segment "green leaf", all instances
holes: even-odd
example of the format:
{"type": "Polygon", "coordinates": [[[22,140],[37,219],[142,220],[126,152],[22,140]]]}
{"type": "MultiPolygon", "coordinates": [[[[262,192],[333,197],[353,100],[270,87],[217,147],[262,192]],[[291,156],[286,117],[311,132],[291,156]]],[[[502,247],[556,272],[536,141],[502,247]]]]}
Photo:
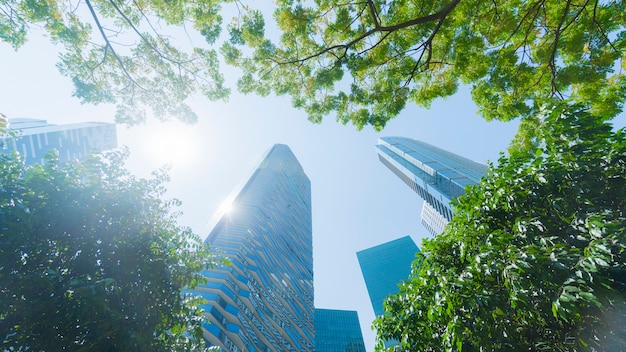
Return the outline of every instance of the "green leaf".
{"type": "Polygon", "coordinates": [[[613,338],[622,333],[623,327],[606,317],[626,309],[621,298],[626,281],[626,241],[624,236],[626,197],[615,196],[626,193],[626,137],[623,130],[613,131],[608,124],[581,106],[569,104],[556,104],[542,112],[536,133],[536,145],[540,152],[502,156],[477,186],[467,188],[465,194],[454,201],[454,216],[442,234],[421,244],[423,259],[410,278],[411,285],[403,285],[399,296],[410,298],[404,301],[393,295],[385,309],[388,316],[399,317],[409,308],[416,313],[408,319],[389,319],[376,323],[379,341],[394,337],[391,332],[401,332],[411,344],[402,348],[436,351],[461,349],[478,350],[487,346],[494,350],[535,350],[539,348],[553,351],[586,350],[591,346],[597,350],[626,349],[626,342],[613,338]],[[590,238],[591,228],[595,231],[597,238],[590,238]]]}
{"type": "Polygon", "coordinates": [[[195,301],[181,297],[181,290],[198,282],[199,273],[213,257],[200,239],[189,230],[178,226],[171,207],[178,203],[162,200],[168,175],[160,172],[150,179],[137,179],[124,168],[125,152],[115,152],[80,163],[60,164],[56,153],[49,154],[44,165],[25,166],[15,155],[0,154],[0,218],[13,221],[3,221],[0,227],[0,266],[12,275],[0,275],[0,285],[5,288],[0,295],[0,331],[6,332],[1,346],[7,350],[77,350],[76,341],[81,341],[80,350],[203,350],[201,314],[195,301]]]}

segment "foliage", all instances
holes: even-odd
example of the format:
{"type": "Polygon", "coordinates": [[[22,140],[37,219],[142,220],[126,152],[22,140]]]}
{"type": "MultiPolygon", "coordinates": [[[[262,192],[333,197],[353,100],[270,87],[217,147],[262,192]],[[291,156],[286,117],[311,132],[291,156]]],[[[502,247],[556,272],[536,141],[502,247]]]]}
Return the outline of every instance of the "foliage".
{"type": "Polygon", "coordinates": [[[195,286],[201,278],[197,273],[213,260],[207,248],[189,229],[179,227],[170,209],[179,202],[161,200],[167,175],[163,170],[150,179],[136,179],[123,168],[125,153],[117,152],[102,158],[89,160],[81,164],[59,164],[57,156],[50,155],[44,165],[24,166],[15,155],[0,154],[0,335],[2,339],[2,350],[71,351],[182,351],[203,349],[201,317],[197,299],[190,296],[181,296],[181,288],[195,286]]]}
{"type": "Polygon", "coordinates": [[[471,85],[473,98],[485,119],[507,120],[535,115],[539,107],[551,101],[566,98],[589,105],[596,116],[610,118],[619,113],[626,97],[626,78],[622,72],[626,67],[626,16],[622,0],[515,1],[447,0],[415,1],[402,0],[390,1],[375,0],[355,1],[317,0],[313,3],[300,0],[278,0],[274,16],[281,35],[279,41],[271,41],[265,33],[265,21],[260,11],[248,9],[229,26],[230,39],[221,49],[227,62],[243,69],[244,74],[237,84],[241,91],[266,94],[290,95],[294,106],[306,110],[311,121],[320,122],[323,116],[335,111],[338,120],[345,124],[350,122],[360,129],[369,124],[379,131],[410,102],[427,107],[437,98],[453,95],[461,83],[471,85]]]}
{"type": "MultiPolygon", "coordinates": [[[[262,11],[245,5],[246,1],[235,1],[239,14],[228,27],[229,37],[220,50],[226,62],[244,70],[237,87],[244,93],[290,95],[295,107],[305,110],[311,121],[318,122],[326,115],[336,111],[338,122],[354,124],[359,130],[368,124],[379,131],[410,102],[427,107],[437,98],[453,95],[460,84],[469,84],[481,115],[487,119],[508,120],[535,116],[540,106],[562,99],[588,104],[596,116],[608,119],[619,113],[626,98],[626,30],[626,17],[621,0],[514,1],[450,0],[413,1],[405,0],[388,1],[278,0],[274,5],[262,4],[264,13],[272,7],[276,27],[266,32],[266,17],[262,11]]],[[[218,39],[222,28],[221,5],[231,0],[213,0],[200,2],[151,0],[144,1],[88,0],[79,2],[18,0],[0,2],[0,39],[17,49],[25,42],[28,31],[34,26],[41,26],[53,40],[65,47],[58,68],[74,81],[76,96],[86,103],[117,103],[117,122],[133,124],[146,120],[146,105],[161,120],[173,116],[191,123],[198,117],[183,101],[198,90],[211,99],[225,99],[229,93],[219,68],[218,54],[214,49],[172,41],[171,37],[189,37],[188,27],[193,27],[212,46],[218,39]]],[[[527,145],[522,135],[518,145],[527,145]]]]}
{"type": "Polygon", "coordinates": [[[19,131],[13,130],[9,128],[9,119],[4,114],[0,113],[0,147],[2,147],[8,138],[14,138],[18,136],[19,135],[19,131]]]}
{"type": "Polygon", "coordinates": [[[64,48],[58,67],[61,73],[71,78],[75,87],[74,95],[86,103],[117,103],[116,121],[133,125],[146,120],[146,107],[150,107],[156,118],[165,119],[174,116],[186,122],[194,122],[198,117],[183,100],[195,92],[200,92],[212,100],[225,99],[230,91],[224,87],[216,50],[193,47],[186,51],[179,43],[173,43],[169,38],[174,31],[184,29],[190,24],[203,35],[207,42],[213,43],[219,35],[221,27],[220,1],[204,1],[200,2],[152,0],[144,1],[88,0],[74,2],[57,0],[42,1],[26,0],[9,0],[0,2],[0,39],[17,49],[25,43],[29,31],[34,27],[40,27],[47,32],[53,42],[62,44],[64,48]]]}
{"type": "Polygon", "coordinates": [[[7,128],[8,123],[8,119],[4,114],[0,113],[0,136],[3,136],[7,128]]]}
{"type": "Polygon", "coordinates": [[[374,324],[378,331],[378,348],[382,348],[382,339],[397,338],[402,350],[437,351],[592,351],[626,351],[626,184],[626,130],[612,131],[610,126],[580,107],[560,105],[540,116],[536,143],[539,147],[532,157],[502,157],[478,186],[470,188],[455,203],[455,215],[442,235],[423,243],[422,265],[414,264],[412,276],[403,284],[398,294],[387,299],[385,304],[386,314],[377,318],[374,324]]]}

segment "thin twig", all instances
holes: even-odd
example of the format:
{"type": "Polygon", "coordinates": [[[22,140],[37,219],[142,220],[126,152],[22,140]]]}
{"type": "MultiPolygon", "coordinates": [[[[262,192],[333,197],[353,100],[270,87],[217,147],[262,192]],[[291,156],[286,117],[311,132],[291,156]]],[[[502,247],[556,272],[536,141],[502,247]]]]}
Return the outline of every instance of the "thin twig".
{"type": "MultiPolygon", "coordinates": [[[[105,33],[97,15],[92,5],[90,0],[84,0],[91,14],[102,37],[105,42],[106,47],[110,49],[112,54],[127,78],[136,85],[143,90],[146,90],[138,84],[127,70],[124,64],[121,59],[116,52],[105,33]]],[[[107,53],[105,50],[105,55],[107,53]]]]}

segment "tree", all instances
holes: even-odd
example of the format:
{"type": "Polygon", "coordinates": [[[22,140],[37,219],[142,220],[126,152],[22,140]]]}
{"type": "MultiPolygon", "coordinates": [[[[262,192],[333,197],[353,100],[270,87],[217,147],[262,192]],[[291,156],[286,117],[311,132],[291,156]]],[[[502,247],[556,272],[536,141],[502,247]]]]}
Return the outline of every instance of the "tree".
{"type": "Polygon", "coordinates": [[[318,122],[327,114],[336,112],[337,120],[345,124],[350,122],[360,129],[369,124],[379,131],[410,102],[427,107],[437,98],[453,95],[460,84],[469,84],[480,113],[486,119],[508,120],[534,116],[540,107],[555,100],[569,99],[589,105],[596,116],[609,119],[619,113],[626,97],[626,78],[622,72],[626,67],[626,18],[623,1],[614,0],[522,1],[438,0],[417,2],[406,0],[387,1],[377,0],[351,1],[317,0],[313,3],[296,0],[280,0],[274,14],[280,33],[280,41],[272,42],[265,34],[265,21],[260,11],[249,9],[229,27],[230,40],[221,48],[227,62],[241,68],[244,73],[238,84],[239,90],[248,93],[290,95],[294,106],[306,110],[311,121],[318,122]]]}
{"type": "MultiPolygon", "coordinates": [[[[437,98],[453,95],[460,84],[469,84],[481,115],[487,119],[508,120],[535,116],[540,106],[555,100],[569,99],[589,105],[596,116],[609,119],[620,112],[626,96],[626,80],[623,71],[626,67],[626,18],[621,0],[514,1],[438,0],[416,2],[407,0],[388,1],[376,0],[352,1],[317,0],[313,3],[300,0],[281,0],[276,2],[274,14],[278,31],[265,32],[267,5],[261,11],[245,5],[246,1],[234,1],[240,13],[228,27],[229,37],[220,50],[226,62],[244,70],[237,87],[244,93],[290,95],[295,107],[306,110],[312,122],[320,122],[325,115],[336,112],[338,122],[354,124],[359,129],[369,124],[379,131],[410,102],[427,107],[437,98]],[[276,34],[281,35],[278,41],[270,40],[276,34]]],[[[116,121],[131,124],[144,122],[147,105],[158,118],[176,117],[191,123],[198,117],[183,101],[199,90],[211,99],[225,99],[229,91],[220,72],[217,51],[197,45],[186,46],[168,39],[175,34],[188,39],[188,26],[204,36],[209,46],[216,44],[222,28],[221,5],[229,0],[216,0],[199,2],[150,0],[146,1],[89,0],[76,2],[8,0],[0,4],[0,39],[17,48],[23,44],[30,27],[40,24],[54,41],[63,44],[65,50],[58,65],[62,73],[73,79],[76,96],[86,103],[117,103],[116,121]]],[[[523,135],[517,145],[528,144],[523,135]]]]}
{"type": "Polygon", "coordinates": [[[201,278],[198,272],[214,261],[205,245],[187,228],[179,227],[170,209],[179,202],[161,200],[167,175],[159,170],[152,179],[136,179],[123,168],[125,153],[115,152],[104,158],[93,159],[80,164],[59,164],[57,156],[50,156],[44,165],[24,166],[15,155],[0,154],[0,338],[2,350],[75,351],[185,351],[202,349],[201,315],[197,299],[187,295],[181,296],[181,289],[195,286],[201,278]]]}
{"type": "Polygon", "coordinates": [[[173,33],[185,34],[189,25],[202,34],[209,44],[215,42],[221,30],[220,1],[203,1],[199,2],[150,0],[146,1],[87,0],[81,1],[35,1],[10,0],[0,3],[0,39],[17,49],[25,43],[29,31],[34,27],[42,27],[53,42],[62,44],[64,48],[58,66],[61,73],[71,78],[75,86],[74,95],[86,103],[117,103],[116,121],[134,125],[146,120],[146,107],[158,118],[167,119],[173,116],[185,122],[195,122],[197,117],[184,100],[195,92],[200,92],[212,100],[225,99],[229,93],[219,69],[218,55],[214,49],[206,49],[196,46],[186,49],[178,42],[169,40],[173,33]]]}
{"type": "Polygon", "coordinates": [[[477,187],[468,187],[465,195],[458,198],[454,207],[455,215],[442,234],[423,243],[420,261],[414,262],[412,276],[402,285],[398,294],[385,301],[385,314],[375,321],[379,341],[390,338],[398,339],[403,350],[426,351],[497,351],[504,350],[591,351],[616,351],[626,349],[626,202],[626,133],[624,129],[613,132],[610,126],[579,106],[562,105],[543,112],[537,137],[540,148],[531,158],[502,157],[477,187]]]}

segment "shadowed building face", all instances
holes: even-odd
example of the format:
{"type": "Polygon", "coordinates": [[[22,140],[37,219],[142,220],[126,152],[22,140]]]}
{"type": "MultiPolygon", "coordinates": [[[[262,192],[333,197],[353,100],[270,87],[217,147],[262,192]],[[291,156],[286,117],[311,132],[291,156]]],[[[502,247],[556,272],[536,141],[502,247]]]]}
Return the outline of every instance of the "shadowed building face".
{"type": "Polygon", "coordinates": [[[411,265],[419,249],[409,235],[374,247],[357,252],[357,256],[375,314],[380,315],[384,314],[383,303],[386,297],[390,295],[398,292],[400,283],[408,279],[411,269],[411,265]]]}
{"type": "Polygon", "coordinates": [[[324,309],[316,308],[315,314],[316,352],[366,352],[357,312],[353,311],[328,309],[324,309]]]}

